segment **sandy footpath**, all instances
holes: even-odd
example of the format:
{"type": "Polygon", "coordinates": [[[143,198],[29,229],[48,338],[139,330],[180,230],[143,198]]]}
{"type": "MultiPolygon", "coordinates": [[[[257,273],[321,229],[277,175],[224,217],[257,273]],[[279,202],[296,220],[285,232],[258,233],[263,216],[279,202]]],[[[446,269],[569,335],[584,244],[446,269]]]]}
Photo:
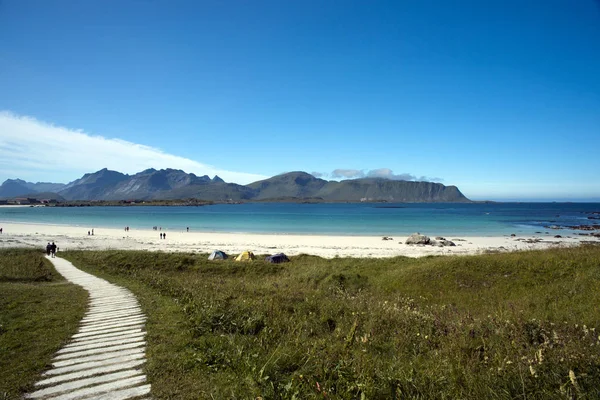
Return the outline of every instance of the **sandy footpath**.
{"type": "MultiPolygon", "coordinates": [[[[404,244],[406,236],[395,237],[391,240],[384,240],[378,236],[330,236],[194,232],[162,230],[166,235],[166,239],[159,239],[159,231],[149,230],[131,230],[127,232],[121,229],[95,228],[93,236],[88,235],[88,228],[57,225],[6,223],[0,221],[3,233],[0,237],[0,247],[27,247],[44,249],[49,241],[55,241],[60,250],[103,250],[110,249],[208,253],[217,249],[233,254],[249,249],[256,254],[270,254],[284,251],[287,255],[310,254],[330,258],[337,256],[362,257],[383,257],[402,256],[417,257],[429,255],[456,254],[475,254],[493,251],[509,251],[578,245],[583,241],[600,241],[594,238],[573,236],[555,239],[552,235],[525,236],[469,237],[446,236],[447,239],[454,241],[456,247],[417,246],[404,244]]],[[[434,238],[436,232],[420,232],[434,238]]]]}

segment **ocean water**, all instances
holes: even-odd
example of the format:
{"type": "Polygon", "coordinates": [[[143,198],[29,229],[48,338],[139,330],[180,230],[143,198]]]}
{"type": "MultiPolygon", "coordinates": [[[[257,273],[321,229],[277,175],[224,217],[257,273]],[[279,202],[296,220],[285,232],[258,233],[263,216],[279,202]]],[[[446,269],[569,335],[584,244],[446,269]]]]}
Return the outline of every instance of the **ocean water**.
{"type": "Polygon", "coordinates": [[[534,234],[538,232],[556,234],[573,233],[568,230],[555,231],[544,227],[552,225],[565,226],[600,224],[600,220],[587,218],[600,216],[591,212],[600,212],[600,203],[521,203],[459,204],[393,204],[387,203],[331,204],[257,203],[225,204],[195,207],[171,207],[149,206],[111,207],[0,207],[0,228],[3,222],[54,224],[80,226],[84,230],[103,227],[121,228],[128,226],[132,229],[150,229],[155,226],[168,230],[185,230],[187,226],[193,231],[218,232],[339,235],[407,235],[418,231],[431,236],[441,235],[490,236],[514,234],[534,234]]]}

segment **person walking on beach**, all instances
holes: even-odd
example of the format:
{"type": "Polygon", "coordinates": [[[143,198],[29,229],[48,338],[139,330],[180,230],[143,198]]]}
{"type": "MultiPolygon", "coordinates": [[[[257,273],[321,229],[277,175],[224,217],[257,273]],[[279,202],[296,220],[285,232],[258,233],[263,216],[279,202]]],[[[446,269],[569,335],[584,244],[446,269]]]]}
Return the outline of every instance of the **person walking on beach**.
{"type": "Polygon", "coordinates": [[[49,241],[46,247],[46,252],[47,256],[50,256],[51,252],[51,244],[49,241]]]}
{"type": "Polygon", "coordinates": [[[163,233],[163,239],[166,239],[166,233],[163,233]]]}
{"type": "Polygon", "coordinates": [[[54,258],[55,258],[55,254],[57,250],[57,247],[55,243],[53,242],[52,241],[51,248],[51,257],[54,258]]]}

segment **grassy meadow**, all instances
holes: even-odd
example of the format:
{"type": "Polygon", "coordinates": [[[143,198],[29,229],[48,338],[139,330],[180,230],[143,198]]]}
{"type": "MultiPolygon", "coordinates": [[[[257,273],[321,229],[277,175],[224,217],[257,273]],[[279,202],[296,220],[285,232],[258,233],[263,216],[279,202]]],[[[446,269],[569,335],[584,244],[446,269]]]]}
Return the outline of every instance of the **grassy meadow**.
{"type": "Polygon", "coordinates": [[[78,286],[69,283],[57,273],[51,263],[45,259],[42,251],[23,249],[1,249],[0,254],[0,399],[17,399],[33,388],[33,384],[41,372],[49,366],[53,355],[76,331],[85,311],[87,299],[87,292],[78,286]]]}
{"type": "Polygon", "coordinates": [[[152,252],[66,252],[60,254],[80,268],[127,287],[137,295],[148,317],[148,375],[155,399],[595,399],[600,397],[600,246],[587,246],[578,248],[473,256],[373,259],[338,258],[330,259],[301,255],[286,264],[274,265],[263,262],[206,261],[207,255],[152,252]]]}

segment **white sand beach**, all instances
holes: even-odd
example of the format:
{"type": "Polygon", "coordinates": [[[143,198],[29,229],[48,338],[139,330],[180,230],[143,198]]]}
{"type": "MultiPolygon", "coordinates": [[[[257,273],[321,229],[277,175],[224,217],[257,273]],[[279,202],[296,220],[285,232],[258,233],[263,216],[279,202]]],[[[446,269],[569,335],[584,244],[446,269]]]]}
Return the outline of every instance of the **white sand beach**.
{"type": "MultiPolygon", "coordinates": [[[[233,254],[249,249],[256,254],[268,254],[283,252],[288,255],[309,254],[329,258],[338,257],[389,257],[398,256],[419,257],[429,255],[459,255],[547,248],[565,246],[575,246],[586,241],[600,242],[597,238],[576,235],[556,238],[552,235],[520,236],[472,237],[446,236],[457,245],[450,247],[442,247],[405,244],[406,236],[394,237],[390,240],[384,240],[378,236],[333,236],[193,232],[165,230],[161,231],[147,230],[131,230],[127,232],[122,229],[94,228],[94,235],[88,235],[88,228],[58,225],[8,223],[0,222],[3,232],[0,236],[0,248],[13,247],[24,247],[44,249],[48,242],[53,241],[57,244],[60,250],[105,250],[109,249],[207,253],[217,249],[233,254]],[[166,233],[166,239],[159,239],[159,233],[166,233]]],[[[436,232],[420,232],[434,239],[436,232]]]]}

